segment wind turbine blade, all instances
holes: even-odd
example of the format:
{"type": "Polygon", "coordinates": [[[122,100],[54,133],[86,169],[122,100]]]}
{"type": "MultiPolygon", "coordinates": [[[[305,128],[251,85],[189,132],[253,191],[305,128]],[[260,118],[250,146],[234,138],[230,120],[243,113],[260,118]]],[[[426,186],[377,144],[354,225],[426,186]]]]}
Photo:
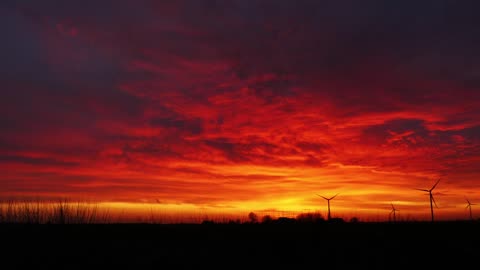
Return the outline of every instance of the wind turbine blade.
{"type": "Polygon", "coordinates": [[[438,208],[439,208],[436,203],[435,198],[434,200],[433,194],[431,197],[433,202],[434,202],[435,207],[438,208]]]}
{"type": "Polygon", "coordinates": [[[338,195],[340,194],[338,192],[337,194],[330,198],[329,200],[333,199],[338,195]]]}
{"type": "Polygon", "coordinates": [[[472,206],[469,204],[465,207],[466,209],[470,207],[472,206]]]}
{"type": "Polygon", "coordinates": [[[471,204],[469,200],[467,199],[469,198],[465,198],[468,204],[470,205],[471,204]]]}
{"type": "Polygon", "coordinates": [[[416,189],[415,187],[415,190],[424,191],[425,192],[429,192],[429,190],[423,189],[416,189]]]}
{"type": "Polygon", "coordinates": [[[393,205],[392,203],[391,205],[392,209],[395,210],[394,206],[393,205]]]}
{"type": "Polygon", "coordinates": [[[320,197],[321,197],[326,200],[330,200],[329,199],[325,197],[318,194],[316,195],[320,197]]]}
{"type": "Polygon", "coordinates": [[[435,188],[441,179],[438,179],[436,183],[434,185],[430,190],[431,191],[435,188]]]}

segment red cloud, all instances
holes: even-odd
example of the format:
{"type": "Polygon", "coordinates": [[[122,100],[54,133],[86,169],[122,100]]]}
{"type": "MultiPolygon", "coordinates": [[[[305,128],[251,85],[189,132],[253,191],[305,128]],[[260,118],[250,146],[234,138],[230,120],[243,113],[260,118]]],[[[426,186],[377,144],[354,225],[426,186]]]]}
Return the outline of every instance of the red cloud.
{"type": "MultiPolygon", "coordinates": [[[[447,178],[440,184],[459,193],[444,198],[451,211],[464,195],[480,189],[477,171],[480,151],[479,92],[473,73],[477,66],[461,66],[459,61],[472,49],[468,31],[447,28],[435,38],[425,28],[414,26],[398,14],[370,16],[375,10],[344,9],[333,5],[329,7],[269,3],[223,3],[210,7],[190,3],[142,5],[125,2],[117,6],[105,1],[93,11],[80,6],[36,4],[28,9],[17,6],[10,8],[4,18],[9,31],[18,33],[3,50],[16,49],[0,68],[6,74],[0,106],[0,174],[0,196],[43,197],[68,196],[74,198],[89,197],[108,202],[154,202],[158,199],[167,204],[189,204],[200,207],[261,210],[270,208],[294,210],[321,208],[314,193],[343,193],[338,210],[346,215],[359,208],[371,213],[389,206],[391,199],[417,213],[423,212],[424,197],[412,193],[410,189],[428,187],[438,176],[447,178]],[[446,47],[434,40],[451,39],[450,32],[455,32],[458,57],[443,57],[446,47]],[[28,55],[31,62],[23,60],[22,55],[28,55]]],[[[424,20],[438,21],[436,14],[423,14],[424,20]]]]}

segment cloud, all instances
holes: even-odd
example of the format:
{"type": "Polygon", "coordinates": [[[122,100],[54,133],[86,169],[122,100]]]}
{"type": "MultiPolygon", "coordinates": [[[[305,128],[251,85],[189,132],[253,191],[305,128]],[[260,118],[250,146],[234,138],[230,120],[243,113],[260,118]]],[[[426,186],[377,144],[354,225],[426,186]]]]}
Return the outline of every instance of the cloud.
{"type": "Polygon", "coordinates": [[[4,162],[5,163],[22,163],[31,165],[52,166],[58,166],[67,167],[79,165],[74,162],[62,161],[61,161],[50,158],[35,157],[13,156],[0,156],[0,161],[4,162]]]}
{"type": "Polygon", "coordinates": [[[185,132],[196,135],[202,133],[203,130],[202,121],[201,119],[187,120],[176,119],[170,118],[154,118],[150,120],[150,124],[153,126],[164,128],[173,128],[178,130],[181,132],[185,132]]]}
{"type": "Polygon", "coordinates": [[[9,192],[22,193],[22,181],[46,183],[31,189],[49,196],[62,190],[71,194],[81,191],[103,199],[136,201],[162,194],[162,201],[207,204],[250,205],[256,197],[273,204],[271,208],[292,207],[314,190],[346,188],[353,194],[372,194],[372,198],[385,198],[377,193],[380,188],[386,193],[398,191],[404,199],[409,197],[400,189],[408,184],[422,184],[440,175],[448,175],[462,191],[469,184],[476,187],[479,147],[480,111],[478,33],[480,21],[474,12],[477,4],[470,6],[449,1],[388,3],[384,1],[267,1],[86,1],[68,4],[56,1],[7,1],[0,10],[0,30],[6,41],[0,44],[2,92],[0,102],[0,151],[7,164],[0,165],[1,173],[17,167],[10,175],[9,192]],[[46,176],[40,172],[58,173],[58,188],[52,191],[46,176]],[[86,186],[79,186],[78,177],[92,178],[86,186]],[[27,178],[19,168],[31,173],[27,178]]]}

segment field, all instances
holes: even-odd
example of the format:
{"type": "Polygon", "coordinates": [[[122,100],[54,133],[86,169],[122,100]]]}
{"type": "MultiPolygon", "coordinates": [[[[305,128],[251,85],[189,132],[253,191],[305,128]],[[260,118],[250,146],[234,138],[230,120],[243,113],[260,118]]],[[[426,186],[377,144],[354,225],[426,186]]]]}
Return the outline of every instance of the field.
{"type": "Polygon", "coordinates": [[[48,269],[55,267],[63,269],[112,268],[123,267],[134,269],[191,269],[220,268],[224,269],[279,268],[350,269],[354,268],[377,269],[407,269],[423,267],[430,269],[434,267],[452,266],[456,269],[478,265],[478,257],[480,253],[480,223],[472,222],[439,222],[434,224],[426,222],[398,223],[332,223],[325,222],[317,224],[286,223],[282,224],[179,224],[174,225],[156,224],[73,224],[66,225],[54,224],[0,224],[1,242],[6,249],[2,253],[2,264],[11,266],[2,269],[23,269],[27,268],[48,269]]]}

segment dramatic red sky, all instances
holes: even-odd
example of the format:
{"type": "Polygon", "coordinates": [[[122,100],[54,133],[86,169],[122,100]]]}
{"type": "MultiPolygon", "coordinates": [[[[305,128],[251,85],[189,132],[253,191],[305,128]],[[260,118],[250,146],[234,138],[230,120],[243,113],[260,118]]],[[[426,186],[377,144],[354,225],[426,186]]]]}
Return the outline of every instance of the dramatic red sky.
{"type": "Polygon", "coordinates": [[[112,207],[145,210],[154,207],[173,214],[186,210],[204,213],[280,213],[284,211],[319,211],[326,217],[326,202],[315,194],[330,196],[340,193],[332,202],[332,215],[348,218],[354,216],[366,219],[387,219],[391,202],[397,206],[399,217],[429,219],[429,198],[414,188],[430,188],[438,178],[442,179],[434,193],[439,208],[434,212],[441,218],[467,218],[465,197],[480,204],[480,18],[477,13],[480,6],[466,6],[467,1],[267,1],[8,1],[0,3],[0,87],[0,199],[60,198],[101,201],[112,207]]]}

